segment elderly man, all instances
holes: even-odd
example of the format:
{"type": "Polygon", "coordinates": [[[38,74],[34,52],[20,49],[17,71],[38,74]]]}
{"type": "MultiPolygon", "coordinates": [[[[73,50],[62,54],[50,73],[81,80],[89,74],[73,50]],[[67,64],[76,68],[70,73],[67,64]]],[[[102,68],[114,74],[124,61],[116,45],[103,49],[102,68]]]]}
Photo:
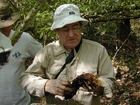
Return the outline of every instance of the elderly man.
{"type": "MultiPolygon", "coordinates": [[[[31,103],[31,99],[29,94],[20,86],[19,82],[19,78],[22,72],[25,71],[25,63],[26,59],[31,57],[33,58],[40,49],[41,47],[42,49],[42,45],[35,40],[32,36],[27,33],[23,32],[20,38],[17,43],[15,43],[8,58],[8,62],[4,62],[6,63],[0,69],[0,105],[28,105],[31,103]]],[[[12,29],[12,25],[19,19],[20,15],[18,12],[12,10],[9,6],[7,2],[4,1],[6,0],[0,0],[0,33],[10,38],[12,37],[15,31],[13,30],[12,29]]]]}
{"type": "Polygon", "coordinates": [[[78,76],[84,73],[89,73],[94,75],[98,77],[99,80],[103,83],[104,89],[104,95],[108,97],[112,97],[112,92],[113,82],[115,79],[113,67],[109,56],[105,48],[100,44],[96,42],[85,39],[82,38],[82,27],[88,23],[88,20],[85,19],[80,16],[79,8],[76,5],[72,4],[63,4],[57,8],[54,14],[54,21],[51,28],[53,30],[55,30],[59,37],[59,40],[51,43],[47,45],[42,49],[39,52],[36,56],[33,62],[29,67],[22,75],[20,79],[20,82],[23,88],[27,90],[30,94],[37,96],[42,97],[46,95],[46,99],[47,105],[49,104],[64,105],[100,105],[100,100],[99,96],[97,96],[93,95],[93,92],[89,92],[83,88],[80,87],[72,98],[68,100],[63,100],[64,95],[65,91],[69,91],[71,89],[69,85],[70,85],[70,81],[71,81],[78,76]],[[68,60],[69,59],[68,63],[64,63],[68,60]],[[71,55],[72,57],[69,56],[71,55]]]}

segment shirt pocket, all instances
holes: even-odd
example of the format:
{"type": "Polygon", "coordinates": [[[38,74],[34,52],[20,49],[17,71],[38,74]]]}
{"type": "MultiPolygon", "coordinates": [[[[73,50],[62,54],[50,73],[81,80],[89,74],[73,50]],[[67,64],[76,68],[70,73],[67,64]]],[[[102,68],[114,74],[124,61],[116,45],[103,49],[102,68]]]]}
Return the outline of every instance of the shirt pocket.
{"type": "MultiPolygon", "coordinates": [[[[49,72],[49,74],[52,75],[50,76],[54,78],[60,70],[64,64],[65,63],[61,60],[54,60],[54,62],[52,66],[50,67],[49,72]]],[[[66,75],[66,70],[65,67],[58,77],[59,78],[61,78],[66,75]]]]}
{"type": "Polygon", "coordinates": [[[97,75],[97,66],[93,64],[88,64],[80,63],[77,68],[77,75],[80,75],[84,73],[90,73],[96,75],[97,75]]]}

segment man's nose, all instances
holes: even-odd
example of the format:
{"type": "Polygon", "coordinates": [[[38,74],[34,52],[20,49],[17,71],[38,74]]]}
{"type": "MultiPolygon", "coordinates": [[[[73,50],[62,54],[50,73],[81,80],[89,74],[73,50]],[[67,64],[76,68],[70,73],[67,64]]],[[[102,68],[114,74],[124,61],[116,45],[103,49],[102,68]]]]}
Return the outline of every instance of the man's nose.
{"type": "Polygon", "coordinates": [[[74,33],[72,29],[69,29],[68,35],[69,37],[73,37],[74,35],[74,33]]]}

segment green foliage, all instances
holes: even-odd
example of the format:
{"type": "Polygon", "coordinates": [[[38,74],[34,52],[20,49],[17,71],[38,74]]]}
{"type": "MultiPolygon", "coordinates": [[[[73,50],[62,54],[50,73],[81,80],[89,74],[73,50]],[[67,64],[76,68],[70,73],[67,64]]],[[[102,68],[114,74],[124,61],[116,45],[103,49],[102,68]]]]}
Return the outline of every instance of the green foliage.
{"type": "MultiPolygon", "coordinates": [[[[140,0],[48,0],[36,15],[35,17],[32,17],[32,20],[30,24],[25,31],[32,33],[32,35],[42,43],[46,42],[47,43],[48,43],[53,40],[56,40],[57,38],[55,31],[51,31],[50,29],[53,22],[53,15],[56,8],[57,7],[62,4],[67,3],[72,3],[78,5],[81,11],[81,15],[85,18],[89,20],[89,24],[83,28],[83,37],[99,42],[105,46],[111,58],[115,55],[116,56],[114,60],[113,63],[115,62],[116,64],[116,68],[122,67],[122,65],[130,68],[132,73],[136,74],[138,70],[135,64],[139,62],[140,53],[140,47],[139,49],[140,43],[140,36],[139,25],[140,21],[135,19],[140,17],[140,0]],[[120,45],[122,45],[122,41],[121,43],[117,38],[118,28],[118,23],[120,23],[120,21],[124,19],[129,19],[127,18],[131,19],[131,30],[129,31],[133,31],[137,37],[137,41],[133,41],[138,44],[134,46],[132,42],[132,49],[129,45],[125,45],[121,48],[119,50],[120,45]],[[119,48],[117,55],[116,55],[115,54],[119,48]]],[[[23,20],[34,6],[37,1],[38,3],[38,0],[9,0],[13,3],[16,8],[20,10],[21,17],[20,19],[15,26],[15,29],[23,20]]],[[[114,97],[115,103],[117,99],[118,101],[118,104],[112,104],[114,105],[118,105],[122,100],[121,98],[119,101],[117,97],[117,96],[122,97],[118,91],[121,90],[117,87],[116,92],[114,97]]],[[[127,86],[125,87],[127,87],[131,89],[131,87],[127,86]]],[[[103,103],[105,104],[103,105],[109,105],[107,104],[103,103]]],[[[119,85],[122,86],[124,85],[119,85]]]]}
{"type": "MultiPolygon", "coordinates": [[[[47,40],[55,40],[56,36],[54,32],[50,30],[53,20],[53,15],[56,8],[57,7],[62,4],[67,3],[72,3],[78,5],[81,11],[81,15],[86,18],[90,21],[90,27],[91,25],[95,26],[96,31],[98,31],[94,34],[107,33],[112,33],[112,35],[115,35],[116,31],[116,21],[112,22],[110,22],[111,19],[113,20],[113,19],[115,20],[119,18],[122,18],[126,16],[136,16],[140,15],[140,14],[138,11],[140,8],[140,1],[138,0],[133,1],[133,0],[92,0],[66,0],[68,1],[62,0],[49,0],[51,1],[47,2],[46,3],[42,8],[36,15],[37,16],[33,17],[32,23],[31,23],[27,30],[29,31],[29,30],[33,33],[37,34],[39,37],[40,38],[42,39],[44,35],[47,35],[47,40]],[[104,23],[98,24],[95,23],[101,21],[109,21],[109,22],[104,23]],[[33,30],[30,30],[31,28],[33,30]]],[[[29,12],[34,6],[35,3],[39,1],[37,0],[16,0],[12,2],[16,2],[13,4],[16,4],[16,7],[20,9],[21,17],[21,21],[26,17],[29,12]]]]}

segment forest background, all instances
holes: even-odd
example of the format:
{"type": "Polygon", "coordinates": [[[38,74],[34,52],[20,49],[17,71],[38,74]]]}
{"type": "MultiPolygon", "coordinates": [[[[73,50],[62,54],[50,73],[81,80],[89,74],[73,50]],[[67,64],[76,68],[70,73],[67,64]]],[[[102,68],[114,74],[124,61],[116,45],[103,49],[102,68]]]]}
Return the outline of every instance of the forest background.
{"type": "MultiPolygon", "coordinates": [[[[83,37],[92,40],[96,41],[100,43],[105,46],[109,54],[113,64],[116,75],[116,81],[115,86],[113,92],[114,93],[113,97],[108,99],[104,95],[101,99],[102,105],[140,105],[140,0],[65,0],[11,0],[7,0],[14,10],[20,11],[21,18],[17,22],[13,28],[17,31],[11,39],[13,44],[17,41],[23,31],[25,31],[29,33],[36,39],[45,46],[48,43],[57,39],[55,32],[50,30],[53,20],[53,15],[56,8],[60,5],[66,3],[72,3],[78,5],[81,11],[81,16],[89,20],[89,24],[83,28],[83,37]]],[[[45,103],[45,99],[32,96],[34,102],[45,103]]],[[[32,59],[28,59],[26,63],[27,67],[32,61],[32,59]]]]}

